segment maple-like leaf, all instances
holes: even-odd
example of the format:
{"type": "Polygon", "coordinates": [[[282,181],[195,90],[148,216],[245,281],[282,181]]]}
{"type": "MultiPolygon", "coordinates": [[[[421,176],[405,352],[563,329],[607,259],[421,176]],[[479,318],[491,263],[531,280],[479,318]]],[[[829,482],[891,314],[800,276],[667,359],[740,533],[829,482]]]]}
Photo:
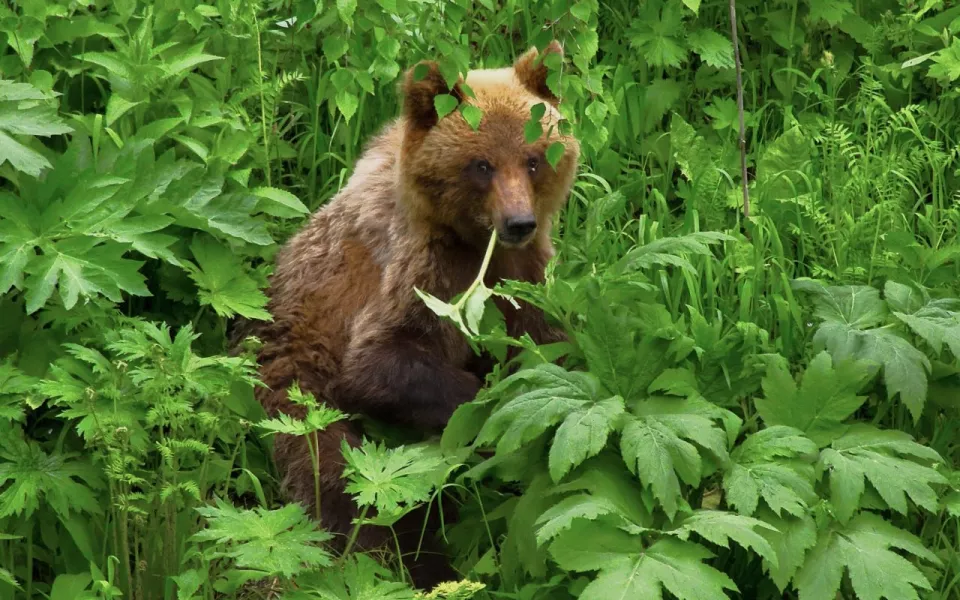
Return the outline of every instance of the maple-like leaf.
{"type": "Polygon", "coordinates": [[[97,472],[90,464],[69,454],[47,453],[35,441],[22,439],[14,435],[0,442],[0,514],[0,518],[16,516],[28,519],[39,509],[41,501],[48,505],[60,516],[68,518],[73,511],[99,515],[101,509],[94,492],[101,487],[97,472]]]}
{"type": "Polygon", "coordinates": [[[881,430],[866,424],[856,424],[843,436],[837,439],[821,453],[820,464],[830,472],[831,501],[836,515],[841,522],[849,520],[859,507],[865,487],[865,480],[869,481],[889,508],[901,514],[908,514],[907,497],[924,509],[934,512],[938,509],[938,496],[931,484],[947,484],[946,478],[929,464],[941,464],[943,460],[935,450],[917,443],[906,433],[894,430],[881,430]]]}
{"type": "Polygon", "coordinates": [[[693,532],[714,544],[728,548],[731,539],[747,550],[751,550],[773,565],[778,565],[778,560],[774,549],[766,539],[754,529],[775,531],[774,527],[760,520],[730,512],[718,510],[696,510],[679,521],[678,526],[669,532],[686,541],[693,532]]]}
{"type": "Polygon", "coordinates": [[[275,575],[290,577],[302,572],[307,568],[325,567],[331,564],[331,555],[320,544],[332,538],[331,534],[317,529],[300,504],[290,503],[272,511],[261,507],[250,510],[240,509],[217,497],[215,506],[200,507],[196,510],[207,520],[207,527],[193,535],[193,539],[199,541],[212,541],[225,549],[215,551],[215,555],[232,558],[238,567],[262,572],[264,576],[275,575]]]}
{"type": "Polygon", "coordinates": [[[797,429],[820,446],[828,445],[830,441],[843,433],[845,429],[843,422],[865,403],[866,397],[857,395],[868,373],[863,365],[850,361],[844,361],[835,367],[830,354],[824,351],[816,355],[805,372],[799,388],[784,364],[771,364],[762,382],[764,397],[755,400],[758,413],[768,426],[783,425],[797,429]]]}
{"type": "Polygon", "coordinates": [[[678,3],[647,2],[643,7],[641,16],[635,20],[628,33],[631,46],[641,52],[649,64],[660,67],[679,67],[686,60],[687,50],[681,37],[683,30],[683,13],[678,3]]]}
{"type": "Polygon", "coordinates": [[[817,527],[813,517],[806,513],[799,516],[783,515],[779,517],[767,508],[761,508],[757,513],[756,517],[772,526],[775,530],[765,529],[758,531],[771,545],[777,557],[776,564],[763,560],[763,566],[782,594],[799,568],[803,565],[807,551],[817,543],[817,527]]]}
{"type": "Polygon", "coordinates": [[[197,261],[198,267],[188,266],[189,273],[200,289],[199,300],[201,304],[212,306],[218,315],[229,317],[238,314],[251,319],[271,320],[272,316],[264,308],[267,302],[267,298],[253,278],[246,273],[238,256],[212,238],[204,236],[195,239],[191,245],[191,250],[197,261]]]}
{"type": "Polygon", "coordinates": [[[365,439],[360,448],[353,448],[343,442],[342,447],[346,462],[343,476],[348,482],[345,490],[354,496],[359,506],[375,506],[379,513],[392,513],[401,510],[401,505],[412,506],[427,500],[433,488],[440,483],[447,468],[442,456],[424,446],[402,446],[391,448],[365,439]]]}
{"type": "Polygon", "coordinates": [[[844,571],[847,571],[858,600],[904,599],[918,600],[917,590],[932,590],[930,583],[920,570],[910,561],[891,549],[899,549],[939,566],[941,562],[918,538],[871,513],[862,513],[845,525],[835,524],[820,534],[816,545],[807,556],[801,569],[797,572],[795,582],[801,600],[834,600],[839,589],[844,571]]]}
{"type": "Polygon", "coordinates": [[[687,35],[687,41],[691,49],[698,54],[703,62],[713,67],[725,69],[735,67],[732,41],[711,29],[698,29],[687,35]]]}
{"type": "Polygon", "coordinates": [[[609,433],[614,430],[624,410],[624,401],[619,396],[605,397],[598,379],[592,373],[566,370],[549,362],[529,369],[522,370],[504,380],[489,391],[489,395],[496,397],[519,387],[522,391],[495,410],[477,436],[477,445],[497,441],[497,454],[508,454],[520,448],[554,426],[560,424],[552,443],[548,460],[551,475],[557,482],[572,468],[604,448],[609,433]]]}
{"type": "Polygon", "coordinates": [[[847,15],[854,14],[854,8],[849,0],[807,0],[809,5],[810,11],[808,17],[810,21],[815,23],[822,20],[832,27],[838,25],[847,15]]]}
{"type": "Polygon", "coordinates": [[[20,83],[0,78],[0,165],[9,162],[14,168],[36,178],[45,169],[50,168],[51,164],[45,156],[18,140],[16,136],[49,136],[69,133],[73,131],[49,104],[49,100],[54,94],[47,94],[28,83],[20,83]]]}
{"type": "Polygon", "coordinates": [[[728,503],[745,515],[752,515],[758,510],[760,498],[779,516],[783,511],[800,517],[817,498],[814,488],[814,469],[812,463],[817,455],[817,446],[797,430],[783,426],[774,426],[759,431],[749,436],[731,452],[731,468],[724,474],[723,485],[728,503]]]}
{"type": "Polygon", "coordinates": [[[26,415],[27,400],[39,382],[38,380],[25,374],[14,366],[10,358],[0,363],[0,421],[15,422],[23,421],[26,415]]]}
{"type": "Polygon", "coordinates": [[[597,527],[590,523],[578,522],[550,545],[550,553],[561,568],[576,572],[600,571],[580,594],[579,600],[662,600],[665,591],[682,600],[728,600],[725,590],[737,591],[736,586],[729,577],[704,563],[713,554],[698,544],[670,538],[661,539],[646,548],[639,537],[611,527],[597,527]]]}
{"type": "Polygon", "coordinates": [[[628,420],[621,433],[621,454],[630,471],[638,475],[644,485],[648,485],[670,519],[677,513],[680,495],[680,480],[691,486],[699,485],[703,469],[699,446],[710,451],[715,459],[722,463],[728,460],[725,432],[713,422],[719,417],[715,407],[700,398],[681,399],[665,398],[650,398],[634,406],[635,418],[628,420]]]}
{"type": "Polygon", "coordinates": [[[960,40],[955,35],[950,46],[942,49],[933,57],[934,64],[929,70],[929,76],[946,82],[951,83],[960,77],[960,40]]]}
{"type": "Polygon", "coordinates": [[[815,315],[822,320],[813,340],[816,348],[826,348],[837,362],[852,359],[863,361],[882,369],[889,399],[899,394],[915,421],[920,418],[927,396],[927,372],[932,368],[929,359],[906,340],[887,328],[880,327],[888,313],[886,305],[875,288],[864,286],[845,286],[827,287],[808,280],[798,280],[794,282],[796,289],[812,293],[816,298],[815,315]]]}
{"type": "Polygon", "coordinates": [[[351,553],[344,561],[342,567],[331,569],[322,569],[303,574],[297,578],[297,589],[284,594],[283,599],[288,600],[420,600],[422,597],[404,583],[393,581],[394,574],[366,553],[351,553]]]}

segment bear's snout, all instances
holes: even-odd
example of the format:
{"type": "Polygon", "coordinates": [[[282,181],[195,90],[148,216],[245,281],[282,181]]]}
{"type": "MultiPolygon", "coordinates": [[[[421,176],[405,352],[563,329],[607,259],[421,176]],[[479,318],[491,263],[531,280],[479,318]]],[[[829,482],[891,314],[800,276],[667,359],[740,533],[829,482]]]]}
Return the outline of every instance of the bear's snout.
{"type": "Polygon", "coordinates": [[[523,214],[525,215],[508,216],[503,221],[501,229],[500,236],[504,242],[511,244],[519,244],[528,240],[536,230],[537,226],[536,217],[532,214],[523,214]]]}

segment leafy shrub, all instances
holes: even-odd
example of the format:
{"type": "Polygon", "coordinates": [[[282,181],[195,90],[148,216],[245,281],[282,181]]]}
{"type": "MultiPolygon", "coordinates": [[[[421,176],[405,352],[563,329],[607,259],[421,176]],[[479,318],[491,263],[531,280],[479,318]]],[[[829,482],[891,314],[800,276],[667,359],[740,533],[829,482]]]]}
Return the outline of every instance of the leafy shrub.
{"type": "Polygon", "coordinates": [[[955,598],[958,567],[958,301],[960,8],[947,1],[741,0],[736,3],[743,76],[751,215],[744,219],[729,3],[695,0],[531,1],[238,2],[29,0],[0,6],[0,416],[0,598],[415,598],[783,598],[955,598]],[[561,39],[569,60],[550,77],[584,153],[582,174],[557,228],[558,255],[544,285],[478,285],[452,305],[423,295],[430,308],[458,323],[474,347],[501,359],[479,397],[459,410],[440,440],[372,440],[346,453],[350,491],[381,527],[425,502],[457,502],[461,518],[444,532],[464,580],[417,593],[391,556],[331,554],[301,506],[283,504],[270,458],[271,433],[311,434],[344,416],[295,394],[311,410],[306,420],[267,420],[252,396],[257,377],[248,350],[229,352],[231,319],[268,319],[264,291],[278,245],[346,182],[364,142],[397,109],[396,80],[420,58],[437,58],[448,79],[470,67],[506,65],[520,50],[561,39]],[[538,304],[569,336],[549,347],[507,337],[491,298],[497,294],[538,304]]]}

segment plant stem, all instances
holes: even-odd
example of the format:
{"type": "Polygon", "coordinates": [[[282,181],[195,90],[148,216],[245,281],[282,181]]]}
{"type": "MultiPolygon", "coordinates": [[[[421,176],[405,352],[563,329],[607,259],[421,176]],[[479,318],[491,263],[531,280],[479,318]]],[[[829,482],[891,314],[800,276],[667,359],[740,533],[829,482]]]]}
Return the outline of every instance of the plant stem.
{"type": "Polygon", "coordinates": [[[737,29],[736,6],[735,0],[730,0],[729,5],[731,28],[736,72],[737,102],[739,125],[739,140],[741,163],[742,189],[744,202],[743,209],[743,217],[749,220],[750,208],[746,154],[745,121],[744,114],[742,73],[737,29]]]}

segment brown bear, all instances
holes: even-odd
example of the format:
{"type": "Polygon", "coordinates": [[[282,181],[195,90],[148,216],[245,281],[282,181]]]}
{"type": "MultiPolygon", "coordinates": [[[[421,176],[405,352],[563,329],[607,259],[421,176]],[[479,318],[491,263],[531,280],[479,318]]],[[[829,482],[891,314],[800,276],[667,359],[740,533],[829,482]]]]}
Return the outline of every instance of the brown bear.
{"type": "MultiPolygon", "coordinates": [[[[299,408],[288,401],[286,391],[294,381],[322,401],[343,411],[431,433],[440,432],[457,406],[474,399],[485,374],[459,330],[430,311],[414,291],[416,287],[446,301],[465,290],[478,273],[493,228],[500,239],[487,272],[488,286],[504,278],[538,283],[552,254],[551,220],[567,200],[576,172],[580,149],[576,139],[558,134],[559,100],[546,84],[548,70],[536,48],[529,49],[510,68],[474,70],[463,79],[449,89],[434,62],[425,62],[404,74],[402,114],[368,144],[346,186],[291,239],[278,254],[268,293],[273,320],[252,331],[264,342],[258,357],[264,387],[257,397],[271,416],[280,410],[300,417],[299,408]],[[439,119],[434,101],[438,94],[450,94],[460,103],[471,103],[482,109],[482,119],[476,132],[456,110],[439,119]],[[523,131],[534,105],[544,103],[543,130],[555,132],[529,144],[523,131]],[[544,157],[549,144],[559,139],[566,149],[555,169],[544,157]]],[[[359,510],[344,488],[341,439],[358,446],[362,434],[354,421],[342,421],[320,434],[321,520],[326,530],[346,537],[359,510]]],[[[313,510],[314,492],[311,459],[304,440],[280,435],[275,439],[274,456],[289,495],[313,510]]],[[[520,309],[501,304],[509,333],[516,336],[527,333],[540,344],[563,339],[532,306],[521,304],[520,309]]],[[[423,563],[406,563],[416,585],[423,588],[456,575],[429,557],[423,563]]],[[[364,527],[355,547],[372,550],[392,539],[384,528],[364,527]]],[[[410,522],[412,543],[419,543],[422,520],[410,522]]],[[[543,52],[563,53],[555,40],[543,52]]]]}

